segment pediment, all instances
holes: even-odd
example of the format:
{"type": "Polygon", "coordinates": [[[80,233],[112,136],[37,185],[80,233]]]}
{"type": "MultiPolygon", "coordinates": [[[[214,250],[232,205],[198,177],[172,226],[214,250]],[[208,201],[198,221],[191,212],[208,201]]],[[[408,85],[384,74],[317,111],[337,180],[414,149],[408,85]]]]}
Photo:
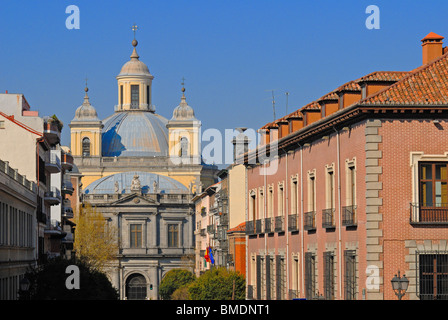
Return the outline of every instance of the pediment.
{"type": "Polygon", "coordinates": [[[126,196],[110,204],[113,206],[133,206],[152,205],[159,205],[159,202],[155,201],[155,200],[148,197],[143,196],[136,193],[131,194],[127,195],[126,196]]]}

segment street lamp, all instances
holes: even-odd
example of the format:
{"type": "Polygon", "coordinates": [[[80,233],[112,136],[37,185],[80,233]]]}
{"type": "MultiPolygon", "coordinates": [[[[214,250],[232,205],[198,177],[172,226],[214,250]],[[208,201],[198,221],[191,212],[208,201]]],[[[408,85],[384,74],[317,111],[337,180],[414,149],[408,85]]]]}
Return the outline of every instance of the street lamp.
{"type": "Polygon", "coordinates": [[[20,292],[24,295],[27,300],[28,296],[28,292],[30,287],[30,281],[25,277],[23,277],[21,281],[20,279],[19,285],[20,289],[20,292]]]}
{"type": "Polygon", "coordinates": [[[405,294],[408,288],[409,282],[409,281],[404,274],[401,278],[400,276],[400,272],[398,269],[398,276],[396,275],[392,278],[391,282],[392,284],[392,288],[400,301],[405,294]]]}

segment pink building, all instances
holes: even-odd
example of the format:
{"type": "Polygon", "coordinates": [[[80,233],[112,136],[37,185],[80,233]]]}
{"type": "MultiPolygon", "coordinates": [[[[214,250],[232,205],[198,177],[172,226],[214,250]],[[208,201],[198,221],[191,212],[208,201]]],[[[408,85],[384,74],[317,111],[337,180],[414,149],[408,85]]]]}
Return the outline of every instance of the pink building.
{"type": "Polygon", "coordinates": [[[403,299],[448,299],[448,245],[448,54],[442,44],[443,37],[431,33],[422,40],[423,65],[408,72],[374,72],[347,83],[289,115],[266,125],[261,129],[264,143],[244,155],[247,166],[247,206],[246,223],[247,245],[247,299],[291,299],[296,298],[317,299],[398,299],[390,283],[395,274],[405,275],[409,283],[403,299]],[[271,155],[266,162],[262,160],[268,151],[271,155]]]}

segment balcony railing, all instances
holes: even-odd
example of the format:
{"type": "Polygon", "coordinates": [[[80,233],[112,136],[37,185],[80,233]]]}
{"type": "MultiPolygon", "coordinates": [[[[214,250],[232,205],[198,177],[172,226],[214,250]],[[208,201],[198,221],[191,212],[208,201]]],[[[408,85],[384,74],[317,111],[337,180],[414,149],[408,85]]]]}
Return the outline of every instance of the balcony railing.
{"type": "Polygon", "coordinates": [[[294,232],[299,230],[298,219],[298,215],[296,214],[291,214],[293,215],[288,215],[288,231],[294,232]]]}
{"type": "Polygon", "coordinates": [[[284,232],[284,217],[282,216],[279,216],[275,217],[275,226],[274,228],[275,232],[284,232]]]}
{"type": "Polygon", "coordinates": [[[265,218],[264,221],[264,231],[265,233],[269,233],[273,232],[272,223],[272,218],[265,218]]]}
{"type": "Polygon", "coordinates": [[[310,231],[316,229],[316,225],[315,220],[316,213],[315,211],[311,211],[304,214],[304,230],[310,231]]]}
{"type": "Polygon", "coordinates": [[[356,212],[356,206],[352,205],[353,206],[348,206],[342,207],[342,225],[345,226],[355,226],[357,225],[356,212]]]}
{"type": "Polygon", "coordinates": [[[246,234],[248,235],[252,235],[256,234],[255,226],[255,222],[253,220],[251,221],[246,221],[246,234]]]}
{"type": "Polygon", "coordinates": [[[263,220],[262,219],[258,219],[257,221],[256,219],[256,226],[255,224],[256,229],[256,233],[258,234],[262,234],[263,232],[263,222],[262,224],[263,220]]]}
{"type": "Polygon", "coordinates": [[[44,199],[44,201],[51,205],[55,205],[60,203],[61,201],[61,195],[59,189],[55,188],[56,187],[51,187],[51,188],[49,191],[45,192],[44,199]]]}
{"type": "Polygon", "coordinates": [[[46,171],[47,170],[51,173],[56,173],[61,171],[61,163],[59,158],[56,153],[52,153],[52,152],[50,153],[49,162],[48,160],[45,164],[46,171]]]}
{"type": "Polygon", "coordinates": [[[334,215],[335,209],[331,208],[329,209],[324,209],[322,212],[322,227],[325,228],[334,228],[335,226],[335,222],[334,215]]]}
{"type": "Polygon", "coordinates": [[[410,223],[431,224],[448,224],[448,203],[441,203],[434,205],[433,204],[429,205],[427,204],[411,203],[410,206],[410,223]]]}
{"type": "Polygon", "coordinates": [[[73,156],[70,154],[66,153],[62,153],[61,158],[61,162],[62,166],[65,170],[69,170],[73,168],[73,162],[74,164],[73,156]]]}

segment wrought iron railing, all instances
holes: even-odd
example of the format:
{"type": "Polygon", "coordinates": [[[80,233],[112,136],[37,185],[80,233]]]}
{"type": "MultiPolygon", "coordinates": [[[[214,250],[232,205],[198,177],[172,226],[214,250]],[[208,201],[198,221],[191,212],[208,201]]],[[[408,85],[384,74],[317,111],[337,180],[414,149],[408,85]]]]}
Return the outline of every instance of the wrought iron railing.
{"type": "Polygon", "coordinates": [[[293,215],[288,215],[288,231],[294,232],[299,230],[298,219],[298,215],[296,214],[291,214],[293,215]]]}
{"type": "Polygon", "coordinates": [[[255,221],[251,220],[253,221],[246,221],[246,234],[248,235],[252,235],[256,234],[255,225],[255,221]]]}
{"type": "Polygon", "coordinates": [[[314,211],[310,211],[312,212],[306,212],[304,215],[304,230],[315,230],[316,228],[315,220],[316,212],[314,211]]]}
{"type": "Polygon", "coordinates": [[[276,232],[284,232],[284,217],[282,216],[276,216],[274,222],[275,223],[274,230],[276,232]]]}
{"type": "Polygon", "coordinates": [[[258,234],[262,234],[263,232],[263,222],[262,224],[263,220],[262,219],[258,219],[257,221],[256,219],[256,233],[258,234]]]}
{"type": "Polygon", "coordinates": [[[335,209],[331,208],[330,209],[326,209],[322,210],[322,227],[325,228],[334,228],[335,226],[335,222],[334,215],[335,209]]]}
{"type": "Polygon", "coordinates": [[[434,223],[448,223],[448,203],[431,204],[429,205],[425,203],[421,204],[417,203],[410,203],[410,223],[419,223],[423,224],[434,223]]]}
{"type": "Polygon", "coordinates": [[[273,232],[272,223],[272,218],[265,218],[264,222],[265,232],[265,233],[269,233],[273,232]]]}
{"type": "Polygon", "coordinates": [[[342,225],[345,226],[355,226],[357,225],[356,210],[356,206],[352,205],[350,206],[348,206],[342,207],[342,225]]]}

